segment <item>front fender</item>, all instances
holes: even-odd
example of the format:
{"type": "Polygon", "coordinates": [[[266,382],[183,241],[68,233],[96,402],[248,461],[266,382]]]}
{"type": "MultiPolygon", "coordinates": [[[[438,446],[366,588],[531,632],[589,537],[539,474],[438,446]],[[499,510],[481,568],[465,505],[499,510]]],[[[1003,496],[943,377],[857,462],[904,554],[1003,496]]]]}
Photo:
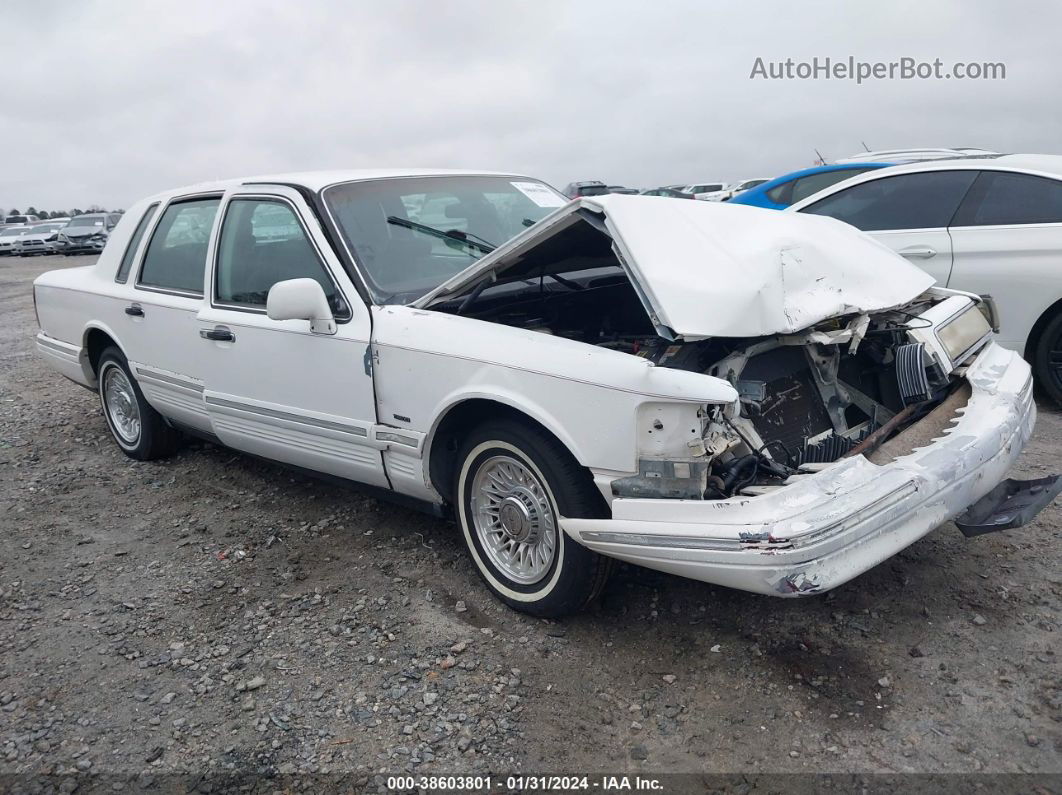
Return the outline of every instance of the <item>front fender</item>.
{"type": "Polygon", "coordinates": [[[545,334],[452,315],[406,307],[385,307],[374,310],[374,343],[379,359],[374,372],[380,421],[423,432],[431,438],[445,414],[455,406],[470,399],[491,399],[527,414],[555,434],[584,467],[631,473],[637,469],[637,425],[640,406],[647,403],[677,402],[692,406],[731,403],[738,398],[733,386],[723,380],[692,372],[657,367],[638,357],[545,334]]]}

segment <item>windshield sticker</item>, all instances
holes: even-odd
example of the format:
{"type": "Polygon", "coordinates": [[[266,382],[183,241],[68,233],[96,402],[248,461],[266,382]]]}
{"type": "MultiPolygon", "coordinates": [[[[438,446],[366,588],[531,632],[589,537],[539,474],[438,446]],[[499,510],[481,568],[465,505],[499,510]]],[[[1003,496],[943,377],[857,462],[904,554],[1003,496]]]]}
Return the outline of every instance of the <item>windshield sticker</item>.
{"type": "Polygon", "coordinates": [[[567,199],[548,188],[543,184],[531,182],[511,182],[511,185],[517,189],[534,202],[537,206],[545,208],[550,207],[560,207],[567,203],[567,199]]]}

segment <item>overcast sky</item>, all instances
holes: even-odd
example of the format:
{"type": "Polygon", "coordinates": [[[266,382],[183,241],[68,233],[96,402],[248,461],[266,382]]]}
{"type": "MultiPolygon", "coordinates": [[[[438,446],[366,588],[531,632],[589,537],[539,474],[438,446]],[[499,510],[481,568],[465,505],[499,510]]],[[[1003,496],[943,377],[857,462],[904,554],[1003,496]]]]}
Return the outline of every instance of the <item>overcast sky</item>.
{"type": "Polygon", "coordinates": [[[871,147],[980,146],[1005,151],[1059,152],[1062,4],[1054,2],[822,2],[732,3],[678,0],[370,2],[227,0],[134,3],[78,1],[5,4],[0,11],[4,78],[0,83],[0,207],[67,208],[99,203],[116,208],[159,190],[213,178],[305,169],[357,167],[466,167],[529,173],[560,186],[576,178],[639,186],[775,175],[813,164],[816,148],[831,160],[871,147]],[[867,82],[749,79],[755,61],[849,57],[869,61],[901,59],[1004,62],[1005,81],[901,80],[867,82]]]}

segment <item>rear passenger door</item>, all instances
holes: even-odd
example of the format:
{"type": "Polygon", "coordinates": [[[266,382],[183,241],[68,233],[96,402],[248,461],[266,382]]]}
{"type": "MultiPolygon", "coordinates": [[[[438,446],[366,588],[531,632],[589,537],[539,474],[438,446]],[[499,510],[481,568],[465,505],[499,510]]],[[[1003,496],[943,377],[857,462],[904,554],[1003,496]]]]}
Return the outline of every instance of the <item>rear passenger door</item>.
{"type": "Polygon", "coordinates": [[[825,215],[844,221],[866,232],[933,276],[941,287],[948,284],[952,266],[952,246],[948,231],[948,225],[977,175],[975,170],[935,170],[887,176],[868,180],[832,193],[820,200],[800,209],[801,212],[825,215]]]}
{"type": "Polygon", "coordinates": [[[133,299],[128,302],[118,320],[123,328],[115,329],[146,399],[164,416],[194,429],[209,431],[210,424],[203,401],[203,361],[193,339],[197,332],[197,316],[202,305],[207,253],[221,196],[214,194],[182,197],[171,200],[160,214],[149,208],[123,258],[116,280],[124,282],[138,256],[139,238],[150,228],[134,282],[133,299]]]}
{"type": "Polygon", "coordinates": [[[368,347],[370,338],[370,314],[322,233],[312,210],[296,190],[274,186],[238,190],[227,195],[213,252],[207,297],[194,329],[182,343],[194,348],[205,372],[205,400],[214,434],[228,446],[276,460],[378,486],[387,486],[380,445],[374,437],[376,414],[368,347]],[[277,282],[297,278],[312,278],[322,285],[337,322],[335,334],[313,333],[307,320],[271,321],[265,312],[269,289],[277,282]]]}
{"type": "Polygon", "coordinates": [[[993,296],[1000,313],[1000,344],[1022,353],[1034,323],[1041,314],[1062,296],[1062,181],[1032,174],[987,169],[981,172],[952,222],[950,232],[954,248],[954,263],[948,287],[993,296]]]}

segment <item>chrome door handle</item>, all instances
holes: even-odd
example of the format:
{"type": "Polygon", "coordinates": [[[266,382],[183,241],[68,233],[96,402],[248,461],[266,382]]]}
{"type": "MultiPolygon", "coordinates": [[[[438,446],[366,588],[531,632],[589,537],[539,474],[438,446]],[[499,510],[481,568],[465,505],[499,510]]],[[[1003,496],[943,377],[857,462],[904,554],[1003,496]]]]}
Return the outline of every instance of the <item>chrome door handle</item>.
{"type": "Polygon", "coordinates": [[[937,252],[934,248],[927,246],[913,246],[897,251],[901,255],[908,258],[927,259],[935,256],[937,252]]]}
{"type": "Polygon", "coordinates": [[[208,340],[217,341],[235,342],[235,334],[229,329],[223,326],[217,326],[213,329],[201,329],[199,333],[201,337],[208,340]]]}

